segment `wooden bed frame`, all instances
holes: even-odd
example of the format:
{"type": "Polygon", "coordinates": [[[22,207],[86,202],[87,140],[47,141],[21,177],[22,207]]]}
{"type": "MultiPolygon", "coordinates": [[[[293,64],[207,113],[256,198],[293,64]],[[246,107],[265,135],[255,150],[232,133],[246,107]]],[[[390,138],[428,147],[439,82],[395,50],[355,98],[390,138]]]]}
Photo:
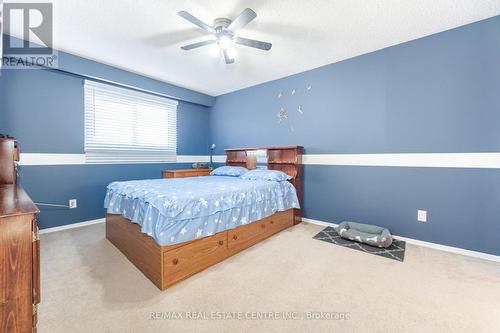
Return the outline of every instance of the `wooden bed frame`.
{"type": "MultiPolygon", "coordinates": [[[[266,218],[232,229],[223,231],[214,235],[195,240],[169,246],[161,246],[151,237],[141,232],[139,225],[120,215],[112,214],[106,214],[106,238],[118,248],[133,264],[161,290],[165,289],[180,281],[217,263],[269,237],[278,232],[301,222],[301,209],[290,209],[283,212],[278,212],[266,218]]],[[[300,203],[302,203],[301,193],[302,163],[303,146],[283,146],[281,147],[245,148],[237,149],[226,149],[226,165],[244,166],[250,169],[255,168],[258,161],[255,153],[265,151],[268,169],[280,170],[293,177],[290,181],[296,188],[300,203]]]]}

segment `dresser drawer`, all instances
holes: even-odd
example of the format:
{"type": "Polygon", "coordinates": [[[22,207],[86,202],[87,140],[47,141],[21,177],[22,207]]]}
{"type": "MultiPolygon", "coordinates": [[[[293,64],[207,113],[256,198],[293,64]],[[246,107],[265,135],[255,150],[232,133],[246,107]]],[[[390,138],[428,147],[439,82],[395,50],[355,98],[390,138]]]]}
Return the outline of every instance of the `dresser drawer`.
{"type": "Polygon", "coordinates": [[[225,231],[209,237],[208,237],[189,243],[189,246],[182,246],[169,251],[163,252],[163,277],[164,287],[167,287],[196,273],[224,259],[228,256],[227,243],[227,232],[225,231]]]}

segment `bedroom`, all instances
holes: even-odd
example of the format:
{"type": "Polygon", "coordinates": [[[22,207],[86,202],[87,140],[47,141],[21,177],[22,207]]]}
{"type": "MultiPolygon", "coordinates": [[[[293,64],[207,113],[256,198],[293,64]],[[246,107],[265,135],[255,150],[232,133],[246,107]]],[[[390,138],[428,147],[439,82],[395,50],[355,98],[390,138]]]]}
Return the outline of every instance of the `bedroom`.
{"type": "Polygon", "coordinates": [[[0,93],[0,332],[308,331],[443,332],[500,332],[500,75],[500,0],[350,1],[251,0],[247,1],[39,1],[3,1],[0,93]],[[367,231],[382,230],[391,244],[371,244],[367,231]],[[362,238],[349,239],[339,225],[345,220],[362,238]]]}

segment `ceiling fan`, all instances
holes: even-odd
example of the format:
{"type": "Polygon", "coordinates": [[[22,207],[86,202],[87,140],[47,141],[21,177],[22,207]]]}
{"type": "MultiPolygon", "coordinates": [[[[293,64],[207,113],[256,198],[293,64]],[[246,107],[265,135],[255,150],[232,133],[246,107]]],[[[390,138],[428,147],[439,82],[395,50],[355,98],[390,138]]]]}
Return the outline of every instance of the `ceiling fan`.
{"type": "Polygon", "coordinates": [[[187,51],[196,48],[208,45],[214,45],[215,55],[222,51],[226,64],[234,63],[235,55],[234,44],[237,44],[255,48],[267,51],[271,49],[272,45],[271,43],[234,36],[238,30],[245,26],[254,19],[258,15],[251,9],[246,7],[237,18],[232,21],[226,18],[218,18],[214,20],[213,26],[210,26],[189,13],[185,11],[179,11],[178,15],[199,27],[205,31],[215,36],[215,39],[211,39],[183,46],[180,48],[187,51]]]}

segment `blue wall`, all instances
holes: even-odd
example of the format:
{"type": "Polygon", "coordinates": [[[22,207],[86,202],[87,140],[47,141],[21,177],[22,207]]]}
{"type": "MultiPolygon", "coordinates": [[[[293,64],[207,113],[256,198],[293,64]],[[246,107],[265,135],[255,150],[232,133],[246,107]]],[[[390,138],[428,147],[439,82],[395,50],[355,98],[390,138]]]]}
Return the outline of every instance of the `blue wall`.
{"type": "MultiPolygon", "coordinates": [[[[46,70],[4,70],[0,78],[0,131],[14,135],[20,141],[23,153],[70,153],[77,154],[84,153],[84,104],[83,78],[46,70]]],[[[207,153],[209,112],[207,107],[187,102],[180,101],[178,107],[178,155],[203,155],[207,153]]]]}
{"type": "MultiPolygon", "coordinates": [[[[161,81],[140,75],[108,65],[84,58],[62,51],[54,50],[57,60],[57,72],[62,73],[67,73],[110,83],[113,83],[162,95],[179,100],[206,106],[212,106],[215,102],[215,97],[180,87],[161,81]]],[[[19,42],[25,42],[18,38],[3,34],[3,40],[5,46],[10,38],[19,42]]],[[[33,47],[41,46],[34,43],[29,43],[33,47]]]]}
{"type": "MultiPolygon", "coordinates": [[[[64,72],[38,69],[30,70],[3,70],[0,77],[0,133],[7,133],[16,137],[19,141],[23,153],[51,153],[84,154],[84,133],[83,78],[79,75],[70,75],[64,72]]],[[[51,209],[41,206],[40,228],[46,228],[84,221],[103,217],[103,202],[106,185],[115,180],[155,178],[160,178],[162,169],[190,167],[185,164],[130,164],[126,165],[82,165],[60,166],[20,166],[20,182],[35,202],[58,203],[67,203],[70,198],[78,199],[78,207],[74,209],[51,209]]],[[[178,155],[206,155],[208,150],[209,127],[209,114],[207,106],[180,100],[178,107],[178,155]]],[[[67,55],[71,59],[80,59],[75,72],[83,73],[82,67],[89,73],[93,70],[102,70],[103,78],[119,83],[123,82],[141,89],[178,93],[183,98],[210,104],[213,102],[213,97],[165,84],[163,88],[159,82],[117,69],[73,56],[67,55]]],[[[66,64],[65,70],[70,70],[66,64]]]]}
{"type": "MultiPolygon", "coordinates": [[[[235,147],[301,144],[309,154],[367,153],[500,152],[500,16],[490,19],[263,84],[218,97],[210,112],[211,142],[216,142],[219,155],[224,147],[235,147]],[[282,105],[289,111],[289,118],[279,124],[275,115],[282,105]],[[298,104],[303,106],[303,115],[297,111],[298,104]],[[281,99],[276,98],[279,91],[285,93],[281,99]],[[305,90],[310,83],[312,90],[305,90]],[[292,96],[292,89],[298,92],[292,96]]],[[[304,215],[309,218],[333,222],[349,219],[387,226],[397,235],[500,255],[500,169],[414,168],[342,166],[318,166],[306,165],[304,173],[304,215]],[[428,210],[428,223],[416,222],[417,209],[428,210]],[[481,230],[480,235],[472,233],[476,229],[481,230]]]]}

